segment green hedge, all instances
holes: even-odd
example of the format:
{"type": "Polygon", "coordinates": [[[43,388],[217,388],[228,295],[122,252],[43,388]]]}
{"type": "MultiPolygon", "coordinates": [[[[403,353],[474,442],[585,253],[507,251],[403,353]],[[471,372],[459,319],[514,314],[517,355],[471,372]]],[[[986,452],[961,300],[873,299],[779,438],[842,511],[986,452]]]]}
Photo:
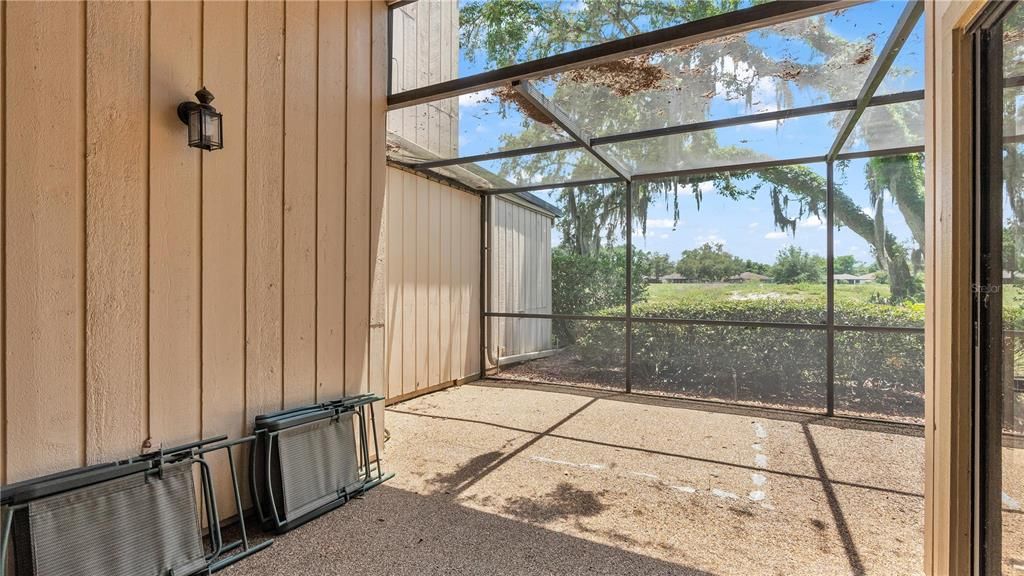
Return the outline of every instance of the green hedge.
{"type": "MultiPolygon", "coordinates": [[[[626,251],[624,247],[612,247],[590,254],[580,255],[561,247],[552,250],[552,290],[553,312],[560,314],[595,314],[595,311],[624,307],[626,300],[627,281],[625,272],[626,266],[626,251]]],[[[634,302],[643,301],[647,295],[647,285],[643,278],[651,273],[650,259],[644,252],[634,252],[632,298],[634,302]]],[[[567,323],[554,323],[553,332],[557,341],[570,344],[574,341],[575,331],[567,323]]]]}
{"type": "MultiPolygon", "coordinates": [[[[633,389],[731,401],[750,402],[823,410],[826,402],[826,332],[823,328],[811,329],[670,324],[635,321],[633,325],[633,389]]],[[[836,332],[836,407],[841,411],[914,418],[923,417],[924,354],[922,333],[841,332],[836,332]]],[[[636,304],[633,316],[706,320],[729,320],[821,324],[825,318],[824,303],[786,300],[712,302],[664,307],[636,304]]],[[[626,356],[622,327],[616,323],[591,322],[577,326],[575,353],[585,365],[613,365],[626,356]]],[[[923,308],[837,303],[836,316],[848,324],[923,327],[923,308]]],[[[623,309],[604,310],[610,315],[625,314],[623,309]]]]}

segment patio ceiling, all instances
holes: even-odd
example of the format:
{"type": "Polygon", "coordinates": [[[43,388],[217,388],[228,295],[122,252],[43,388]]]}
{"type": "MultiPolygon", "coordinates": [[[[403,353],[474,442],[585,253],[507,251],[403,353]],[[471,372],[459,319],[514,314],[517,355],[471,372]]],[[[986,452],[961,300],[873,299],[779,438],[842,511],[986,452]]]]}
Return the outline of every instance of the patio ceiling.
{"type": "Polygon", "coordinates": [[[502,194],[566,187],[681,177],[923,151],[923,89],[905,89],[919,64],[903,48],[908,41],[920,46],[923,2],[894,3],[838,0],[809,2],[780,0],[438,83],[392,93],[388,98],[389,114],[458,97],[462,128],[488,135],[490,146],[482,153],[443,155],[414,145],[395,134],[389,135],[389,159],[394,163],[480,194],[502,194]],[[811,39],[841,43],[845,47],[828,58],[807,46],[811,39]],[[902,107],[903,125],[886,121],[892,107],[902,107]],[[502,116],[471,113],[483,102],[502,116]],[[703,94],[694,94],[692,86],[715,86],[703,94]],[[761,58],[757,70],[745,62],[761,58]]]}

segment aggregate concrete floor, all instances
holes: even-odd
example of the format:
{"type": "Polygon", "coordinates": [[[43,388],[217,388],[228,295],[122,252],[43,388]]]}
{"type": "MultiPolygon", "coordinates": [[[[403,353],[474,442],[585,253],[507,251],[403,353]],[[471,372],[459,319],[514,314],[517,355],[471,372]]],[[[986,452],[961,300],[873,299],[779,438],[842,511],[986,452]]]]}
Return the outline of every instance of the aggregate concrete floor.
{"type": "Polygon", "coordinates": [[[277,539],[272,548],[225,571],[225,575],[473,574],[744,575],[920,574],[922,562],[924,442],[919,429],[879,426],[562,387],[483,382],[428,395],[389,408],[385,466],[398,474],[394,480],[352,503],[277,539]]]}

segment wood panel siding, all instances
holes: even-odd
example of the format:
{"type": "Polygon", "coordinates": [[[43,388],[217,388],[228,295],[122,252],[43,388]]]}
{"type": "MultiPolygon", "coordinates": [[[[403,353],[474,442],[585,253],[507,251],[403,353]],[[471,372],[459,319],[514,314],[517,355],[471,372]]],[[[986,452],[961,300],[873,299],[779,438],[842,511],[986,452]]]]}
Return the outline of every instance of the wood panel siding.
{"type": "MultiPolygon", "coordinates": [[[[387,358],[384,388],[390,400],[400,399],[467,378],[480,370],[466,363],[470,347],[478,346],[478,340],[469,336],[462,316],[463,294],[471,290],[479,293],[479,266],[463,266],[464,261],[477,258],[479,244],[466,244],[463,229],[479,227],[479,200],[464,193],[396,169],[387,170],[386,232],[382,235],[386,264],[380,322],[372,319],[371,326],[386,325],[382,344],[387,358]],[[471,213],[471,206],[477,206],[477,213],[471,213]]],[[[458,45],[459,13],[457,4],[448,0],[423,0],[395,9],[392,15],[391,90],[401,91],[458,77],[458,45]]],[[[450,157],[458,152],[458,98],[403,109],[388,115],[388,131],[430,151],[431,156],[450,157]]]]}
{"type": "Polygon", "coordinates": [[[324,2],[319,7],[318,126],[317,169],[318,173],[317,196],[317,400],[322,401],[344,394],[345,332],[345,260],[346,135],[348,126],[346,77],[348,18],[347,5],[339,2],[324,2]]]}
{"type": "Polygon", "coordinates": [[[283,398],[283,292],[281,288],[284,264],[282,247],[283,229],[284,101],[284,5],[280,2],[268,1],[249,4],[248,11],[247,93],[246,188],[246,237],[247,249],[246,268],[246,397],[247,421],[259,414],[282,409],[283,398]]]}
{"type": "MultiPolygon", "coordinates": [[[[249,428],[245,407],[245,349],[246,169],[246,146],[229,146],[215,153],[202,156],[202,190],[217,193],[204,193],[202,200],[202,245],[201,250],[202,280],[202,429],[205,436],[227,435],[233,437],[245,435],[249,428]]],[[[247,76],[247,5],[240,2],[209,2],[203,6],[203,79],[216,79],[216,105],[225,110],[236,111],[234,121],[224,124],[224,138],[227,143],[245,143],[247,125],[245,111],[247,76]]],[[[218,505],[225,516],[233,515],[235,509],[226,457],[221,452],[210,455],[210,464],[214,469],[218,505]]],[[[247,453],[237,449],[235,455],[241,459],[247,453]]]]}
{"type": "Polygon", "coordinates": [[[116,458],[118,454],[138,449],[137,441],[147,430],[146,350],[148,345],[147,318],[148,225],[149,175],[147,170],[149,117],[149,6],[142,3],[124,4],[88,3],[86,100],[94,105],[86,126],[88,158],[86,179],[86,309],[87,313],[86,356],[86,422],[86,462],[91,464],[116,458]]]}
{"type": "MultiPolygon", "coordinates": [[[[448,80],[458,77],[458,52],[459,14],[457,3],[450,0],[420,0],[395,10],[393,16],[392,72],[392,91],[399,92],[448,80]]],[[[453,157],[458,151],[459,125],[459,109],[458,98],[446,99],[401,109],[388,114],[388,130],[440,157],[453,157]]]]}
{"type": "Polygon", "coordinates": [[[174,113],[178,103],[191,97],[201,79],[202,5],[196,2],[168,3],[156,2],[151,5],[150,82],[150,154],[149,267],[150,275],[149,326],[149,413],[151,444],[170,446],[195,440],[201,435],[200,348],[200,207],[201,187],[199,150],[182,145],[182,124],[174,113]]]}
{"type": "MultiPolygon", "coordinates": [[[[497,312],[539,314],[552,313],[551,276],[551,235],[553,223],[552,215],[523,200],[500,197],[496,197],[491,205],[490,254],[489,268],[492,276],[489,309],[497,312]]],[[[506,360],[511,361],[526,354],[548,351],[552,348],[551,321],[546,319],[492,318],[489,322],[489,365],[506,360]]]]}
{"type": "Polygon", "coordinates": [[[386,239],[386,288],[385,292],[387,395],[388,399],[401,399],[475,377],[479,371],[477,325],[480,286],[479,273],[479,239],[480,198],[396,168],[387,168],[386,239]]]}
{"type": "Polygon", "coordinates": [[[385,78],[387,54],[387,8],[383,2],[195,2],[74,3],[24,2],[0,4],[0,51],[2,108],[0,234],[3,240],[0,362],[0,481],[9,482],[95,462],[131,456],[143,450],[220,434],[242,436],[256,413],[366,390],[383,390],[385,320],[385,78]],[[186,127],[176,118],[176,106],[204,85],[217,96],[214,104],[224,115],[225,149],[203,153],[186,145],[186,127]]]}
{"type": "Polygon", "coordinates": [[[284,400],[286,404],[310,403],[316,399],[315,371],[316,353],[316,225],[317,157],[317,68],[318,30],[317,5],[309,2],[298,2],[286,5],[286,22],[285,71],[284,213],[284,269],[283,284],[285,308],[283,352],[284,400]]]}
{"type": "Polygon", "coordinates": [[[86,181],[85,148],[86,137],[85,50],[86,11],[83,3],[5,3],[4,119],[5,141],[18,144],[5,147],[5,252],[6,388],[5,392],[6,478],[8,482],[86,463],[86,389],[85,370],[86,298],[85,195],[86,181]]]}
{"type": "MultiPolygon", "coordinates": [[[[386,209],[387,199],[386,130],[370,130],[370,198],[369,219],[370,293],[368,391],[386,398],[387,394],[386,335],[387,310],[386,291],[386,258],[387,242],[386,209]]],[[[386,118],[386,99],[388,91],[389,12],[385,3],[370,3],[371,40],[370,63],[370,96],[371,118],[386,118]]],[[[377,441],[382,445],[384,440],[384,402],[375,404],[374,414],[379,421],[373,423],[377,441]]]]}
{"type": "MultiPolygon", "coordinates": [[[[345,214],[346,226],[345,303],[345,394],[355,394],[367,391],[368,374],[367,370],[370,291],[370,254],[368,250],[355,250],[354,247],[367,245],[370,236],[369,221],[371,173],[351,170],[346,173],[346,191],[358,190],[363,193],[346,195],[345,214]]],[[[370,158],[369,135],[369,114],[358,113],[370,107],[371,62],[370,57],[370,26],[350,27],[347,36],[347,72],[350,85],[364,87],[368,90],[348,91],[347,103],[346,160],[348,165],[368,164],[370,158]]],[[[362,2],[353,2],[348,5],[349,18],[369,22],[371,15],[369,4],[362,2]]]]}

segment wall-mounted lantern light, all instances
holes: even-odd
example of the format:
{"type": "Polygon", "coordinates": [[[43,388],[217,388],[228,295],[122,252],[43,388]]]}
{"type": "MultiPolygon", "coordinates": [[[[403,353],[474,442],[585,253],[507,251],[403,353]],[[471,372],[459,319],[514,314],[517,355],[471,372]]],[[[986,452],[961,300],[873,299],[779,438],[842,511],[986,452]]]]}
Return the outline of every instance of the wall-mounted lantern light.
{"type": "Polygon", "coordinates": [[[210,104],[214,99],[214,95],[204,87],[195,93],[198,102],[186,101],[179,104],[177,110],[178,118],[188,126],[188,145],[208,151],[221,149],[223,144],[222,115],[210,104]]]}

